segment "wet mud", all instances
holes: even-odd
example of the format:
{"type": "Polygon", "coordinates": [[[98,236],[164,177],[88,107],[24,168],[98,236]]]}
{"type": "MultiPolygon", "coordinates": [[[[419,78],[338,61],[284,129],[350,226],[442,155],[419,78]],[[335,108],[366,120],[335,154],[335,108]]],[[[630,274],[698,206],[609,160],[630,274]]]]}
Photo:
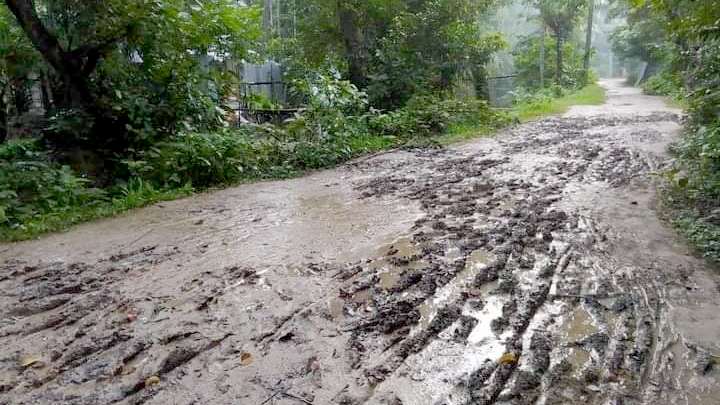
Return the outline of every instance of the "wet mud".
{"type": "Polygon", "coordinates": [[[0,404],[400,404],[715,404],[720,395],[720,294],[717,271],[706,266],[659,220],[655,174],[667,166],[666,144],[678,136],[680,114],[660,102],[610,80],[607,105],[577,108],[564,115],[516,126],[500,135],[445,149],[399,151],[356,161],[340,168],[296,180],[243,187],[136,212],[124,218],[87,225],[37,241],[0,246],[0,404]]]}

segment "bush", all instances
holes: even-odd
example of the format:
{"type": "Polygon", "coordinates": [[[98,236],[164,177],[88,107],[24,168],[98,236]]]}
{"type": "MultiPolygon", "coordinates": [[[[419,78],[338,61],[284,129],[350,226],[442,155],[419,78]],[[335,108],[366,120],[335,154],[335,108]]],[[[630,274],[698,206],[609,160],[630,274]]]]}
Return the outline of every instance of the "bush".
{"type": "Polygon", "coordinates": [[[658,74],[651,77],[644,82],[641,86],[645,94],[654,95],[667,96],[677,100],[681,100],[685,98],[682,80],[679,76],[663,71],[658,74]]]}
{"type": "Polygon", "coordinates": [[[103,190],[88,188],[88,180],[79,177],[67,166],[61,166],[52,162],[46,153],[42,151],[38,142],[33,140],[13,140],[0,145],[0,222],[7,227],[20,227],[27,222],[44,215],[62,215],[77,206],[91,206],[106,201],[106,194],[103,190]]]}
{"type": "Polygon", "coordinates": [[[491,110],[489,105],[485,100],[463,99],[452,99],[442,100],[433,96],[415,96],[409,100],[405,107],[379,116],[371,121],[373,130],[379,133],[385,133],[403,137],[421,136],[425,137],[445,133],[455,127],[500,127],[510,123],[510,118],[506,115],[491,110]]]}

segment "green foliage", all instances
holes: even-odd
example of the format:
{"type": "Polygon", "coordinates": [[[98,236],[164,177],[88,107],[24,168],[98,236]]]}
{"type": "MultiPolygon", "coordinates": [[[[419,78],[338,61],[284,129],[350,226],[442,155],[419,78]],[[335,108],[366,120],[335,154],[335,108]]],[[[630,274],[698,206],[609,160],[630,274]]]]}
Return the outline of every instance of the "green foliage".
{"type": "Polygon", "coordinates": [[[520,120],[525,120],[552,114],[558,114],[567,111],[570,106],[577,105],[602,105],[605,101],[605,89],[596,84],[592,84],[574,92],[566,90],[558,86],[552,86],[549,88],[536,91],[529,91],[521,88],[514,92],[514,96],[515,112],[520,120]]]}
{"type": "Polygon", "coordinates": [[[20,141],[10,141],[0,146],[0,205],[3,209],[4,225],[12,227],[20,226],[29,219],[41,215],[55,215],[60,214],[74,206],[81,206],[103,201],[105,191],[87,188],[88,181],[75,175],[69,167],[54,164],[42,150],[36,141],[22,140],[20,141]]]}
{"type": "Polygon", "coordinates": [[[283,107],[280,104],[273,102],[270,98],[266,93],[249,93],[243,97],[243,103],[247,108],[252,109],[279,109],[283,107]]]}
{"type": "Polygon", "coordinates": [[[63,229],[75,223],[112,215],[125,210],[164,200],[171,199],[190,193],[191,189],[183,188],[172,190],[155,190],[150,183],[135,179],[115,190],[111,189],[105,190],[88,187],[89,181],[75,174],[69,167],[60,165],[52,161],[36,140],[13,140],[0,145],[0,240],[12,241],[30,238],[42,233],[63,229]]]}
{"type": "MultiPolygon", "coordinates": [[[[540,39],[535,36],[528,36],[520,39],[513,52],[517,77],[516,81],[519,86],[529,88],[538,88],[539,84],[540,39]]],[[[563,67],[565,79],[565,86],[569,88],[577,88],[581,85],[584,73],[583,66],[583,51],[582,46],[571,40],[563,44],[562,50],[564,63],[563,67]]],[[[557,56],[557,48],[556,41],[548,37],[545,41],[545,51],[544,82],[546,86],[552,86],[553,79],[557,74],[557,66],[556,62],[557,56]]]]}
{"type": "Polygon", "coordinates": [[[32,46],[4,5],[0,10],[0,35],[8,37],[0,45],[0,77],[36,74],[47,76],[54,102],[51,112],[54,119],[46,134],[54,146],[70,149],[77,146],[100,152],[109,158],[126,156],[182,129],[215,129],[224,122],[221,99],[238,79],[221,67],[221,62],[230,58],[239,60],[248,56],[260,35],[260,9],[243,6],[232,0],[217,0],[186,2],[181,0],[128,2],[118,0],[82,2],[63,0],[50,2],[37,9],[40,17],[50,33],[56,37],[65,51],[74,54],[102,43],[97,66],[84,74],[95,100],[93,106],[73,101],[72,93],[32,46]],[[28,65],[22,72],[16,68],[18,58],[28,65]],[[76,122],[84,123],[79,129],[76,122]]]}
{"type": "Polygon", "coordinates": [[[382,133],[387,133],[398,136],[428,136],[445,133],[460,128],[472,128],[487,127],[496,128],[504,126],[510,123],[510,118],[504,114],[492,111],[486,101],[480,100],[450,99],[444,100],[430,96],[416,96],[411,99],[405,107],[379,116],[373,123],[376,131],[382,133]]]}
{"type": "Polygon", "coordinates": [[[647,91],[685,98],[687,109],[684,121],[686,132],[684,138],[671,148],[676,157],[675,168],[667,174],[672,185],[667,196],[674,214],[673,222],[712,260],[720,261],[720,89],[720,25],[720,10],[713,0],[648,0],[627,2],[625,6],[628,11],[630,26],[621,31],[633,33],[637,38],[632,41],[625,39],[631,35],[620,36],[616,41],[616,48],[632,50],[627,54],[644,59],[651,58],[660,62],[660,74],[650,79],[644,86],[647,91]],[[626,44],[637,45],[634,49],[626,44]]]}
{"type": "Polygon", "coordinates": [[[663,71],[651,77],[640,85],[645,94],[654,95],[667,96],[675,100],[682,100],[685,98],[684,91],[683,82],[681,78],[675,74],[663,71]]]}
{"type": "Polygon", "coordinates": [[[299,37],[285,40],[286,45],[278,47],[294,76],[304,76],[307,69],[326,71],[338,70],[348,72],[348,60],[353,58],[344,31],[353,27],[341,27],[339,15],[348,9],[360,17],[357,29],[362,32],[363,44],[356,44],[356,48],[367,50],[368,82],[362,87],[368,94],[371,105],[378,108],[392,109],[402,107],[412,96],[446,89],[455,77],[469,77],[480,83],[485,77],[484,66],[493,53],[505,45],[499,34],[487,31],[483,24],[483,14],[497,3],[493,0],[439,0],[423,2],[407,0],[380,1],[334,0],[310,0],[299,6],[299,37]]]}
{"type": "Polygon", "coordinates": [[[397,146],[415,138],[426,138],[451,131],[455,128],[495,128],[509,124],[510,117],[491,111],[486,102],[477,100],[442,99],[430,97],[414,97],[405,108],[384,113],[367,107],[367,96],[353,85],[336,77],[317,77],[313,80],[299,81],[296,86],[308,95],[308,106],[282,125],[264,125],[245,128],[244,130],[180,134],[168,141],[139,152],[136,159],[123,161],[132,177],[145,179],[162,188],[186,187],[205,188],[253,179],[286,177],[301,172],[335,165],[360,154],[397,146]]]}

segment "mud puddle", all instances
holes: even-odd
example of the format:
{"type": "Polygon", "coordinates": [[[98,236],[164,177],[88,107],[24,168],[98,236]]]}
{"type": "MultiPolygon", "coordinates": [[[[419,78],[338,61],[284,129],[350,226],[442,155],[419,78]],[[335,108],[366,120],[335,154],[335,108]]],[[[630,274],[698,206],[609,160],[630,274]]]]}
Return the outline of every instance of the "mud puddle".
{"type": "Polygon", "coordinates": [[[502,134],[449,149],[396,151],[295,180],[251,185],[159,205],[32,242],[3,246],[0,269],[0,404],[50,403],[65,404],[478,404],[710,404],[720,396],[720,327],[720,299],[716,273],[695,258],[656,217],[652,173],[666,166],[665,146],[677,136],[679,113],[664,106],[661,100],[610,81],[607,105],[575,108],[567,114],[517,126],[502,134]]]}

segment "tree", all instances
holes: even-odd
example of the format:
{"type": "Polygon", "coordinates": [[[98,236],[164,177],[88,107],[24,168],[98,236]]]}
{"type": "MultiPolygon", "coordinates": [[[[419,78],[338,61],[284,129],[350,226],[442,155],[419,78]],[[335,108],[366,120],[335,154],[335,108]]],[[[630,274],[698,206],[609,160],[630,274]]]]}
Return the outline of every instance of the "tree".
{"type": "Polygon", "coordinates": [[[106,159],[118,159],[137,149],[172,135],[180,128],[218,125],[221,114],[218,93],[228,75],[216,67],[220,61],[230,58],[242,59],[260,36],[260,9],[242,6],[231,0],[213,0],[189,2],[178,0],[131,2],[119,0],[48,0],[37,4],[32,0],[5,0],[26,40],[43,59],[52,87],[53,119],[46,136],[60,151],[80,147],[95,151],[106,159]]]}
{"type": "Polygon", "coordinates": [[[590,62],[592,51],[592,39],[594,11],[594,0],[588,0],[588,10],[587,25],[586,34],[585,49],[583,69],[584,69],[583,81],[583,85],[587,85],[589,80],[590,70],[590,62]]]}
{"type": "Polygon", "coordinates": [[[544,24],[550,31],[555,40],[556,57],[555,80],[558,85],[564,84],[564,77],[563,44],[575,28],[582,13],[587,6],[587,0],[536,0],[533,4],[538,9],[541,18],[544,24]]]}

